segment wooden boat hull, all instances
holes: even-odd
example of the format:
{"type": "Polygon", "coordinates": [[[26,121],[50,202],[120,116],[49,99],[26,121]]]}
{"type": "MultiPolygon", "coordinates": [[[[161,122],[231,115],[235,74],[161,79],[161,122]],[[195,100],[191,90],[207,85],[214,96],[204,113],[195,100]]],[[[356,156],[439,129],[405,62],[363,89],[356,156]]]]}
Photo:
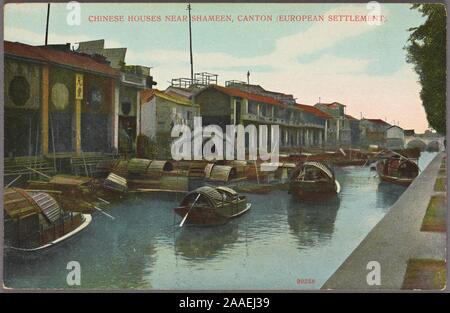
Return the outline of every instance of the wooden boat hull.
{"type": "Polygon", "coordinates": [[[78,234],[83,230],[90,224],[92,220],[92,216],[89,214],[82,214],[83,218],[83,222],[71,231],[56,239],[52,241],[37,247],[31,248],[22,248],[11,246],[5,246],[5,252],[10,253],[27,253],[25,254],[33,253],[37,253],[48,249],[68,240],[78,234]]]}
{"type": "Polygon", "coordinates": [[[184,218],[188,212],[189,212],[185,226],[210,226],[221,225],[225,224],[230,220],[237,217],[242,215],[250,209],[251,205],[250,203],[244,203],[245,206],[240,208],[235,213],[227,215],[222,214],[215,209],[209,208],[203,208],[199,209],[195,208],[189,211],[189,208],[190,207],[179,207],[174,210],[179,216],[184,218]]]}
{"type": "Polygon", "coordinates": [[[245,184],[239,185],[235,187],[235,190],[239,192],[257,194],[267,194],[275,190],[287,190],[288,188],[288,183],[263,184],[250,184],[249,183],[245,184]]]}
{"type": "Polygon", "coordinates": [[[290,187],[289,190],[291,194],[297,198],[302,199],[317,199],[327,197],[338,194],[338,187],[334,181],[325,182],[317,181],[295,181],[290,183],[290,187]]]}
{"type": "Polygon", "coordinates": [[[392,183],[403,186],[409,186],[412,182],[415,179],[403,178],[399,178],[391,176],[383,175],[379,175],[380,179],[383,181],[387,182],[392,183]]]}
{"type": "Polygon", "coordinates": [[[415,164],[416,169],[414,170],[416,171],[407,176],[411,177],[405,177],[405,175],[401,175],[397,169],[397,168],[391,167],[389,161],[381,161],[377,162],[376,167],[377,173],[382,181],[391,183],[403,186],[409,186],[412,182],[418,175],[419,169],[415,163],[410,162],[410,164],[415,164]]]}
{"type": "Polygon", "coordinates": [[[363,159],[358,159],[360,160],[343,160],[335,161],[334,160],[333,165],[338,166],[343,166],[341,167],[350,166],[362,166],[368,163],[368,161],[363,159]]]}

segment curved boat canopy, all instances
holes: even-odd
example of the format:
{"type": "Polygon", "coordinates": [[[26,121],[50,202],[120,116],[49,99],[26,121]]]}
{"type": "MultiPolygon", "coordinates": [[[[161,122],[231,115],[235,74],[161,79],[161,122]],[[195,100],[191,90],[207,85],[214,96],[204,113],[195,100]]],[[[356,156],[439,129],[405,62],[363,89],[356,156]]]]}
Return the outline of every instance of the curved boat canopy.
{"type": "Polygon", "coordinates": [[[227,182],[232,179],[236,178],[236,171],[235,167],[230,166],[226,165],[220,165],[215,164],[211,165],[207,165],[205,169],[205,176],[209,179],[213,181],[216,181],[227,182]],[[208,172],[209,170],[209,174],[208,176],[208,172]]]}
{"type": "Polygon", "coordinates": [[[333,175],[329,167],[322,163],[316,162],[305,162],[304,164],[303,162],[303,167],[308,166],[312,166],[317,168],[324,172],[328,177],[333,178],[333,175]]]}
{"type": "Polygon", "coordinates": [[[61,209],[55,199],[47,193],[41,192],[32,192],[17,188],[7,188],[4,193],[4,210],[9,217],[16,219],[21,219],[31,215],[41,213],[51,224],[60,218],[61,209]]]}
{"type": "Polygon", "coordinates": [[[162,160],[155,160],[136,158],[128,160],[121,160],[116,163],[112,171],[113,173],[121,176],[125,176],[129,174],[159,174],[163,172],[168,172],[173,170],[174,166],[170,161],[162,160]]]}
{"type": "Polygon", "coordinates": [[[237,192],[230,188],[226,187],[218,187],[202,186],[190,192],[186,195],[182,201],[183,204],[187,200],[191,199],[195,199],[199,194],[205,198],[215,207],[219,207],[225,202],[230,201],[230,198],[234,198],[238,196],[237,192]]]}

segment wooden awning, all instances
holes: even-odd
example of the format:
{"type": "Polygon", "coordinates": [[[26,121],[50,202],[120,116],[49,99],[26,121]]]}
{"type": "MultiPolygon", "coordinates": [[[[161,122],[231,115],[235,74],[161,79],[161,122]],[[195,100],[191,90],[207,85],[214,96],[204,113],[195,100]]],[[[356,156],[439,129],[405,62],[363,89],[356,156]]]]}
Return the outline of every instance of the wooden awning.
{"type": "Polygon", "coordinates": [[[21,219],[31,215],[41,213],[51,223],[55,222],[60,216],[61,209],[55,199],[47,193],[43,192],[29,192],[19,188],[7,188],[4,193],[4,210],[9,217],[16,219],[21,219]]]}

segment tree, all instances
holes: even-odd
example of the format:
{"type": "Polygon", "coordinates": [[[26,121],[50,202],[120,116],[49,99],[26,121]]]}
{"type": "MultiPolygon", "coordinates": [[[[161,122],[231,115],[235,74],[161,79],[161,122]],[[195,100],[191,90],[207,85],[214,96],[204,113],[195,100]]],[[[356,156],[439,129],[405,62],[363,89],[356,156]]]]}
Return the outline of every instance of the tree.
{"type": "Polygon", "coordinates": [[[445,134],[446,130],[446,9],[444,4],[413,4],[411,9],[418,10],[426,19],[423,25],[408,29],[411,33],[406,46],[407,54],[407,62],[414,64],[414,68],[419,76],[419,82],[422,87],[420,95],[427,117],[429,125],[439,133],[445,134]]]}

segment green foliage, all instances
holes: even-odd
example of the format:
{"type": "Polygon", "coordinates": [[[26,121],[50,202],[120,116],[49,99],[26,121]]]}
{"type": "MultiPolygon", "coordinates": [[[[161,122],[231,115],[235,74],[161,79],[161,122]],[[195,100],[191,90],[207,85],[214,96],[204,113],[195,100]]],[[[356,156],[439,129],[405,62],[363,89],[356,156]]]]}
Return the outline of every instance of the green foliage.
{"type": "Polygon", "coordinates": [[[171,147],[172,139],[170,133],[171,132],[164,132],[160,131],[156,136],[157,156],[161,159],[171,159],[171,147]]]}
{"type": "Polygon", "coordinates": [[[446,9],[444,4],[413,4],[411,9],[418,10],[427,19],[423,25],[408,29],[411,33],[406,46],[407,54],[407,62],[415,64],[415,70],[419,76],[419,81],[422,87],[420,95],[427,117],[429,125],[441,134],[445,134],[446,130],[446,9]]]}
{"type": "Polygon", "coordinates": [[[171,153],[170,146],[172,139],[169,132],[160,132],[153,138],[149,138],[142,134],[138,136],[137,153],[137,157],[143,158],[154,159],[171,159],[171,153]]]}

